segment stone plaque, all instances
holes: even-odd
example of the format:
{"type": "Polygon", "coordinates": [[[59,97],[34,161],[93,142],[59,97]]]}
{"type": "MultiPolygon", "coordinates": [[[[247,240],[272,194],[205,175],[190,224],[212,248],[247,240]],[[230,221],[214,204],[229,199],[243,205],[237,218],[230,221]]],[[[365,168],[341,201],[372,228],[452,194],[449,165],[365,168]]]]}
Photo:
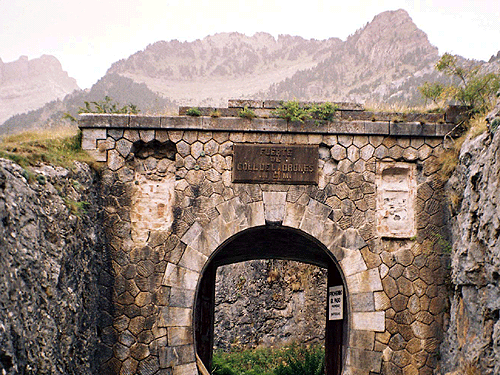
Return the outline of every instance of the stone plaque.
{"type": "Polygon", "coordinates": [[[377,231],[383,237],[408,238],[416,235],[414,202],[416,193],[415,164],[396,162],[383,162],[378,164],[377,171],[377,231]]]}
{"type": "Polygon", "coordinates": [[[329,287],[328,298],[329,309],[328,307],[329,315],[329,320],[339,320],[343,319],[343,286],[335,286],[329,287]]]}
{"type": "Polygon", "coordinates": [[[233,182],[256,183],[306,184],[318,184],[318,160],[319,154],[317,145],[294,145],[272,144],[234,144],[233,169],[233,182]]]}

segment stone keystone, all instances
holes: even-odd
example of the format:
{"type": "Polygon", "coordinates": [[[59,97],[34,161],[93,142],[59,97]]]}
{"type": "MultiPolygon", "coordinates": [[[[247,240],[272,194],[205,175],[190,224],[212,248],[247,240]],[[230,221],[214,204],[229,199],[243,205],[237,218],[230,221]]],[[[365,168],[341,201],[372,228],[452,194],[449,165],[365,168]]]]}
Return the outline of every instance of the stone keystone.
{"type": "Polygon", "coordinates": [[[267,222],[278,222],[282,223],[284,219],[285,213],[286,196],[286,192],[263,192],[263,197],[265,220],[267,222]]]}

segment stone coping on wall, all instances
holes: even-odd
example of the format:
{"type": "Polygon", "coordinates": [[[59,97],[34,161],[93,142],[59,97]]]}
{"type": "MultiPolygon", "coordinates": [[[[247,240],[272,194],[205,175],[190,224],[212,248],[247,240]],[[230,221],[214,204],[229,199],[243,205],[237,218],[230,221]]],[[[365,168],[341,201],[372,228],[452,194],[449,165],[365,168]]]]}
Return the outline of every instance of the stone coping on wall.
{"type": "Polygon", "coordinates": [[[161,116],[96,114],[81,114],[79,120],[80,129],[90,128],[153,129],[186,130],[255,132],[280,133],[306,133],[339,134],[378,135],[409,136],[442,137],[452,132],[456,125],[452,123],[445,123],[429,124],[418,122],[409,122],[344,120],[324,121],[308,120],[303,123],[299,122],[288,122],[282,119],[274,118],[255,118],[251,120],[237,117],[219,117],[215,118],[206,116],[195,117],[191,116],[161,116]]]}
{"type": "MultiPolygon", "coordinates": [[[[274,100],[262,101],[233,99],[228,101],[228,108],[204,107],[196,107],[201,116],[191,116],[187,115],[189,109],[194,107],[179,107],[179,116],[134,115],[130,114],[80,114],[79,128],[114,128],[222,131],[289,133],[350,134],[367,135],[376,135],[442,137],[453,132],[456,125],[463,119],[466,108],[459,106],[448,106],[442,113],[394,112],[380,112],[366,111],[362,105],[357,103],[333,102],[337,109],[331,121],[307,120],[303,122],[295,121],[289,121],[276,117],[273,111],[281,105],[283,101],[274,100]],[[242,108],[250,108],[257,117],[251,119],[238,117],[242,108]]],[[[307,107],[322,102],[298,102],[300,107],[307,107]]]]}

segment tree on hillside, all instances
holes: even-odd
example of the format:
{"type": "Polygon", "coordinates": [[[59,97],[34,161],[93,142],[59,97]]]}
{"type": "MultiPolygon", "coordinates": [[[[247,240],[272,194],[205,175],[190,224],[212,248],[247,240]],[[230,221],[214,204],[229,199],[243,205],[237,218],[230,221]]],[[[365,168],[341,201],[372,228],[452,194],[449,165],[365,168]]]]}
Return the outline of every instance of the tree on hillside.
{"type": "Polygon", "coordinates": [[[455,100],[460,104],[469,107],[471,116],[478,113],[482,114],[488,111],[495,99],[497,93],[500,88],[500,75],[495,73],[482,73],[480,65],[476,64],[475,65],[465,66],[459,62],[458,56],[445,53],[436,64],[436,70],[455,79],[456,84],[444,85],[440,83],[432,83],[426,82],[418,88],[424,98],[431,100],[437,104],[446,100],[455,100]]]}

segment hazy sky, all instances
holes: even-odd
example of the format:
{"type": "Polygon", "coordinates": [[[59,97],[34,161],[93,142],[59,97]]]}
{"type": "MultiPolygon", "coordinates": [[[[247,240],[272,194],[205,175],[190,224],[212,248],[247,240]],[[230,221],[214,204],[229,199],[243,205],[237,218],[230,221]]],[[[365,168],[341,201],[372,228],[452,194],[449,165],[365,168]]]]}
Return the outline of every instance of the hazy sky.
{"type": "Polygon", "coordinates": [[[5,62],[15,61],[22,55],[26,55],[31,59],[46,54],[52,54],[60,60],[64,69],[77,80],[81,88],[89,87],[103,76],[112,63],[128,56],[159,40],[193,41],[215,33],[236,31],[249,35],[262,31],[270,33],[276,37],[280,34],[298,35],[306,38],[325,39],[331,37],[338,37],[344,40],[380,13],[387,10],[405,9],[419,28],[426,32],[431,43],[439,48],[440,53],[449,52],[476,59],[487,60],[500,50],[500,0],[366,0],[323,1],[309,0],[298,2],[291,0],[222,0],[216,1],[196,0],[20,0],[0,0],[0,58],[5,62]]]}

